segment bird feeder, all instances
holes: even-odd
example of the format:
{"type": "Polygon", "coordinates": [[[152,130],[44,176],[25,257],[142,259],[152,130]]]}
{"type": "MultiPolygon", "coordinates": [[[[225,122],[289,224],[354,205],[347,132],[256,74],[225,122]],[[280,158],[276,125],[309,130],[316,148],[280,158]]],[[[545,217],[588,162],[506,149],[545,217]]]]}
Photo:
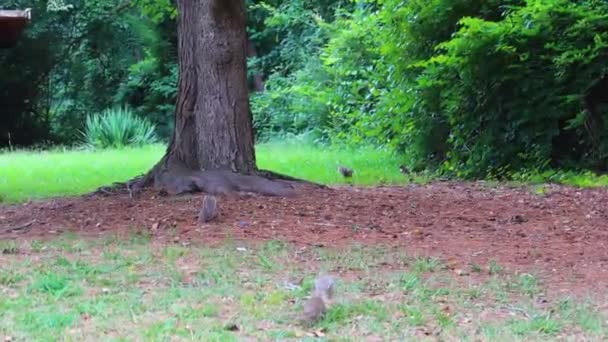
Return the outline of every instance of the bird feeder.
{"type": "Polygon", "coordinates": [[[30,8],[25,10],[0,10],[0,48],[10,48],[16,45],[23,31],[31,19],[31,12],[30,8]]]}

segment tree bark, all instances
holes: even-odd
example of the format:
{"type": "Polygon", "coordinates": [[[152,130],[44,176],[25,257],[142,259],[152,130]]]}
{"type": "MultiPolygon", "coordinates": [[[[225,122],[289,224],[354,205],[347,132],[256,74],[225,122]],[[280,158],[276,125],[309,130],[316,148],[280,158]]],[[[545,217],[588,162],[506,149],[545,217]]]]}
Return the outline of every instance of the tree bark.
{"type": "Polygon", "coordinates": [[[258,170],[255,161],[254,138],[247,83],[247,45],[245,0],[178,0],[179,21],[178,28],[178,56],[179,66],[178,99],[176,104],[174,133],[165,155],[157,165],[145,176],[126,183],[131,195],[144,187],[153,186],[172,194],[201,191],[209,193],[248,192],[286,197],[294,194],[292,183],[299,180],[267,171],[258,170]]]}
{"type": "Polygon", "coordinates": [[[178,7],[180,15],[178,31],[179,41],[178,54],[180,69],[178,100],[175,116],[175,133],[168,152],[170,159],[177,158],[191,168],[197,170],[231,170],[235,172],[250,174],[256,170],[252,120],[250,115],[246,68],[246,51],[245,8],[243,0],[179,0],[178,7]]]}

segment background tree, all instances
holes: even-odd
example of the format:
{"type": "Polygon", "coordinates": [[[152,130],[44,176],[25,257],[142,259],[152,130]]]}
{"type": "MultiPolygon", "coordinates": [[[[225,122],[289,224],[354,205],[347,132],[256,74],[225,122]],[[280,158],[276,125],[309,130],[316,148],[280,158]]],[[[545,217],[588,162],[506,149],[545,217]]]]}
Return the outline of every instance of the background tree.
{"type": "Polygon", "coordinates": [[[241,0],[179,0],[178,5],[178,45],[179,67],[178,99],[175,114],[175,129],[165,156],[148,175],[134,184],[138,188],[152,185],[172,193],[203,191],[210,193],[233,191],[255,192],[270,195],[292,195],[291,186],[285,182],[273,181],[259,176],[255,159],[254,138],[249,100],[246,57],[248,40],[247,36],[245,2],[241,0]]]}

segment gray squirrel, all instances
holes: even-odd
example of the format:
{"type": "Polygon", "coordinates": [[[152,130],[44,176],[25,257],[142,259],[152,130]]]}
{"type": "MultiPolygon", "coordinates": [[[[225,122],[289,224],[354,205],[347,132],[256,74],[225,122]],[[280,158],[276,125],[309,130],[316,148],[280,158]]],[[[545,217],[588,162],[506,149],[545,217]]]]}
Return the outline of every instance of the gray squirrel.
{"type": "Polygon", "coordinates": [[[315,279],[314,289],[311,298],[306,301],[303,306],[304,310],[304,321],[311,322],[315,322],[324,316],[327,311],[331,301],[335,293],[335,279],[328,275],[324,275],[315,279]]]}
{"type": "Polygon", "coordinates": [[[351,178],[353,174],[353,170],[350,168],[344,166],[340,166],[338,167],[338,171],[343,177],[347,178],[351,178]]]}
{"type": "Polygon", "coordinates": [[[218,217],[218,206],[216,197],[209,195],[205,195],[203,199],[203,203],[198,216],[199,223],[207,223],[214,220],[218,217]]]}

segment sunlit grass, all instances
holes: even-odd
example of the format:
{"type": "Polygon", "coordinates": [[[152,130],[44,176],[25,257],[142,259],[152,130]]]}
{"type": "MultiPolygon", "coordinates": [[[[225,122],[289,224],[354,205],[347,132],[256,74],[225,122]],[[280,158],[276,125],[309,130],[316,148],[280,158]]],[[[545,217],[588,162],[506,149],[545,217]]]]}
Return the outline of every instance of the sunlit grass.
{"type": "Polygon", "coordinates": [[[152,166],[162,155],[164,148],[158,145],[154,145],[141,148],[132,148],[95,151],[89,150],[78,150],[66,151],[56,150],[43,152],[37,151],[27,151],[7,152],[0,154],[0,196],[3,201],[11,202],[22,201],[27,199],[80,194],[92,191],[98,187],[118,181],[124,181],[143,172],[152,166]]]}
{"type": "Polygon", "coordinates": [[[257,159],[259,167],[263,169],[268,169],[300,178],[325,184],[336,184],[349,183],[363,185],[396,184],[405,183],[406,179],[399,171],[400,159],[387,150],[370,147],[352,148],[322,147],[309,144],[292,142],[272,143],[262,144],[257,147],[257,159]],[[341,164],[354,170],[352,179],[345,179],[336,171],[341,164]]]}
{"type": "MultiPolygon", "coordinates": [[[[128,180],[149,170],[162,156],[165,150],[165,146],[158,144],[139,148],[132,148],[101,150],[65,150],[0,152],[0,202],[13,203],[33,199],[84,194],[101,186],[128,180]]],[[[262,169],[267,169],[300,178],[325,184],[347,184],[366,185],[403,184],[411,181],[423,184],[433,178],[428,175],[414,175],[411,180],[399,173],[400,157],[386,149],[375,148],[370,146],[355,148],[322,146],[294,139],[287,141],[258,144],[256,148],[258,166],[262,169]],[[353,177],[345,179],[336,171],[340,164],[354,169],[353,177]]],[[[581,187],[608,186],[608,176],[598,176],[592,173],[548,171],[523,173],[513,176],[519,185],[552,182],[581,187]]],[[[542,192],[543,188],[538,188],[537,192],[542,192]]]]}
{"type": "MultiPolygon", "coordinates": [[[[81,150],[21,151],[0,153],[0,199],[5,202],[16,202],[29,199],[81,194],[92,191],[101,186],[130,179],[149,170],[163,155],[165,147],[161,145],[154,145],[141,148],[134,148],[99,150],[81,150]]],[[[367,148],[352,150],[333,148],[294,143],[266,143],[257,146],[257,159],[259,167],[313,181],[329,184],[344,183],[348,181],[358,184],[400,183],[406,180],[398,170],[399,160],[386,150],[367,148]],[[354,177],[350,180],[346,180],[336,171],[339,164],[354,168],[354,177]]]]}

